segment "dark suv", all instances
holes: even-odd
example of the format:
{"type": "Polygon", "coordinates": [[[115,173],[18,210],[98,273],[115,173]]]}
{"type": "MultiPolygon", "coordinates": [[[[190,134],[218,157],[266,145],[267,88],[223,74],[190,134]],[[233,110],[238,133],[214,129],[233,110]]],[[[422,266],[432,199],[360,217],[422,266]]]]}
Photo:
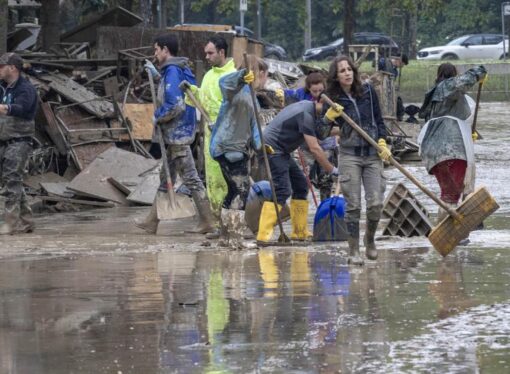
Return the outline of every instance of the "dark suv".
{"type": "MultiPolygon", "coordinates": [[[[400,55],[400,50],[398,44],[389,36],[381,33],[371,32],[360,32],[353,34],[353,39],[351,44],[356,45],[379,45],[379,54],[387,54],[388,51],[390,55],[400,55]]],[[[302,57],[304,61],[317,60],[321,60],[333,58],[342,53],[343,53],[343,45],[344,39],[342,37],[325,46],[313,48],[306,50],[302,57]]],[[[373,61],[374,57],[373,53],[370,53],[366,59],[373,61]]]]}

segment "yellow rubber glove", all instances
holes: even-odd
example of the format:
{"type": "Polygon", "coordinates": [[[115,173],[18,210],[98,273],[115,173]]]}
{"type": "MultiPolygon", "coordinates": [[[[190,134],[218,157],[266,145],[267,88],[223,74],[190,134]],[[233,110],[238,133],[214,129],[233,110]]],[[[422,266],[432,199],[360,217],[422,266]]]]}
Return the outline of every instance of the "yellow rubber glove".
{"type": "MultiPolygon", "coordinates": [[[[189,83],[185,85],[189,88],[189,89],[193,95],[196,99],[198,98],[199,90],[199,88],[195,85],[189,84],[189,83]]],[[[194,107],[195,106],[193,102],[189,97],[189,96],[186,89],[185,96],[185,103],[186,105],[194,107]]]]}
{"type": "Polygon", "coordinates": [[[275,94],[278,99],[283,107],[285,104],[285,94],[283,89],[279,88],[275,90],[275,94]]]}
{"type": "Polygon", "coordinates": [[[386,143],[385,139],[381,138],[378,140],[378,144],[381,149],[381,150],[378,154],[380,158],[384,161],[389,161],[389,160],[391,156],[391,152],[388,147],[386,143]]]}
{"type": "Polygon", "coordinates": [[[275,152],[273,148],[271,148],[273,147],[267,144],[265,144],[265,149],[267,154],[274,154],[275,152]]]}
{"type": "Polygon", "coordinates": [[[243,79],[245,83],[250,84],[255,80],[255,77],[253,71],[249,70],[246,74],[247,75],[244,75],[243,79]]]}
{"type": "Polygon", "coordinates": [[[487,82],[488,78],[488,73],[485,73],[484,75],[480,77],[479,82],[481,85],[482,83],[482,86],[487,82]]]}
{"type": "Polygon", "coordinates": [[[326,112],[325,117],[331,122],[335,121],[336,119],[342,115],[344,107],[339,104],[335,103],[333,107],[332,105],[326,112]]]}
{"type": "Polygon", "coordinates": [[[478,134],[476,131],[472,133],[472,139],[474,143],[477,139],[478,141],[478,134]]]}

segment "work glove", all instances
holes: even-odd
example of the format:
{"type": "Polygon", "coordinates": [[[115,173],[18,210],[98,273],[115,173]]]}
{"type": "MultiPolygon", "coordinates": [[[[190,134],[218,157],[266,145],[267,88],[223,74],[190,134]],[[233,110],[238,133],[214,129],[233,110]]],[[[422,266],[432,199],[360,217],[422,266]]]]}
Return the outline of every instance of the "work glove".
{"type": "Polygon", "coordinates": [[[267,154],[274,154],[275,152],[273,148],[271,148],[273,147],[267,144],[265,144],[265,149],[267,154]]]}
{"type": "Polygon", "coordinates": [[[286,105],[285,104],[285,94],[283,89],[279,88],[275,90],[275,95],[279,101],[282,106],[286,105]]]}
{"type": "Polygon", "coordinates": [[[331,176],[334,177],[338,177],[339,173],[339,172],[337,167],[334,167],[332,171],[330,173],[331,176]]]}
{"type": "Polygon", "coordinates": [[[182,85],[186,88],[185,95],[185,104],[189,106],[194,107],[195,106],[193,102],[190,98],[187,91],[189,89],[194,97],[198,100],[199,88],[195,85],[188,83],[190,82],[184,81],[185,83],[182,85]]]}
{"type": "Polygon", "coordinates": [[[243,77],[244,82],[248,84],[250,84],[254,82],[255,78],[253,71],[249,70],[243,77]]]}
{"type": "Polygon", "coordinates": [[[378,140],[378,144],[381,149],[381,150],[378,154],[381,159],[386,162],[389,161],[389,160],[391,156],[391,152],[388,147],[386,143],[385,139],[381,138],[378,140]]]}
{"type": "Polygon", "coordinates": [[[148,70],[153,78],[159,78],[160,76],[160,74],[152,62],[147,59],[145,61],[144,68],[148,70]]]}
{"type": "Polygon", "coordinates": [[[342,115],[344,107],[339,104],[335,103],[334,105],[329,108],[326,112],[325,116],[330,122],[334,122],[336,119],[342,115]]]}
{"type": "Polygon", "coordinates": [[[472,133],[472,139],[474,143],[477,139],[478,141],[478,134],[476,131],[472,133]]]}

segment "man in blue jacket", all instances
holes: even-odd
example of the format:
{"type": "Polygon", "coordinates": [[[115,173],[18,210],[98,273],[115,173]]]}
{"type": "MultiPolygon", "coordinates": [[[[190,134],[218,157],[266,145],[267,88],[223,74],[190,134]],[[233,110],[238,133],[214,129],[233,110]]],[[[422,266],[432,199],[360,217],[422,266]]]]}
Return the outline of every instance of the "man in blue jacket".
{"type": "MultiPolygon", "coordinates": [[[[177,57],[178,49],[178,38],[172,34],[166,34],[156,38],[154,43],[155,53],[155,58],[159,67],[161,78],[156,99],[156,109],[154,115],[154,125],[161,127],[165,143],[168,145],[166,155],[168,159],[172,180],[179,174],[187,188],[192,192],[192,196],[198,211],[199,223],[197,227],[189,232],[206,233],[213,231],[211,210],[204,185],[197,172],[190,146],[194,139],[196,131],[196,122],[195,109],[185,104],[184,94],[178,86],[183,80],[196,85],[194,76],[189,67],[187,57],[177,57]]],[[[156,233],[159,222],[157,214],[157,205],[154,201],[150,212],[144,221],[135,224],[149,233],[156,233]]],[[[154,68],[153,75],[159,75],[154,68]]],[[[165,178],[162,173],[162,185],[165,178]]],[[[159,190],[158,194],[165,193],[159,190]]]]}
{"type": "Polygon", "coordinates": [[[34,119],[37,106],[37,92],[31,83],[20,75],[23,66],[23,62],[20,56],[14,53],[6,53],[0,57],[0,173],[3,186],[2,193],[5,198],[4,222],[0,227],[0,235],[22,233],[33,231],[32,212],[28,204],[23,187],[23,178],[32,148],[32,137],[35,132],[35,124],[34,119]]]}

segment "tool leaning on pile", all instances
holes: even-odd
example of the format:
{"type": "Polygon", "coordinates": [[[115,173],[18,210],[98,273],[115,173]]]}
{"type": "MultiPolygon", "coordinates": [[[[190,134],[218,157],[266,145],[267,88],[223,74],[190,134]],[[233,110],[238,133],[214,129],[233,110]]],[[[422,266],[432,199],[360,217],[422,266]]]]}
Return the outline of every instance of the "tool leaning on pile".
{"type": "MultiPolygon", "coordinates": [[[[443,256],[447,256],[456,246],[463,239],[489,216],[500,207],[485,187],[480,187],[467,197],[457,209],[453,209],[441,200],[420,182],[407,170],[403,167],[391,156],[388,160],[390,164],[394,166],[421,190],[443,209],[448,212],[448,216],[435,226],[429,234],[428,238],[436,250],[443,256]]],[[[371,145],[379,152],[382,151],[381,147],[349,117],[344,113],[340,116],[371,145]]],[[[331,107],[336,104],[323,93],[322,97],[331,107]]]]}

